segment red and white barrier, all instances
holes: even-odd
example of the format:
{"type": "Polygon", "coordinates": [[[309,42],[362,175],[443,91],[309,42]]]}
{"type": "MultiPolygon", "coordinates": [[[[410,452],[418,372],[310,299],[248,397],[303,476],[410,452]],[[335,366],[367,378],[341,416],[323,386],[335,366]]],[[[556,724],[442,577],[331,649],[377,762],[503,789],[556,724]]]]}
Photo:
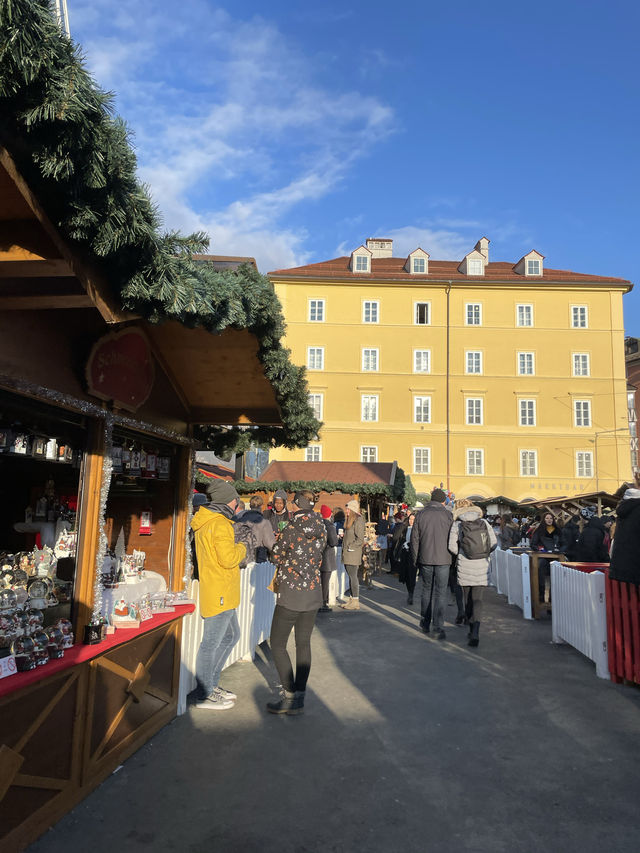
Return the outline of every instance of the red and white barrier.
{"type": "Polygon", "coordinates": [[[605,576],[603,572],[587,568],[580,569],[566,566],[554,560],[551,564],[552,625],[552,642],[557,643],[567,643],[575,648],[595,663],[597,677],[609,679],[609,671],[607,649],[607,607],[605,589],[605,576]]]}
{"type": "Polygon", "coordinates": [[[608,647],[608,661],[612,681],[619,683],[626,680],[640,685],[640,597],[638,587],[634,584],[613,580],[606,576],[608,647]]]}

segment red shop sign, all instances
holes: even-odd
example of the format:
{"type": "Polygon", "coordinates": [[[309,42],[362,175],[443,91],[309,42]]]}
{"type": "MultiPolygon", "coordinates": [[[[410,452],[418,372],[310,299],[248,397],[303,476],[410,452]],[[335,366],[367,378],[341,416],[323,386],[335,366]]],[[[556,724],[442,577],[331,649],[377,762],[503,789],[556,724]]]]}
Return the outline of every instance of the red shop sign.
{"type": "Polygon", "coordinates": [[[138,409],[148,398],[151,392],[154,380],[154,366],[148,341],[144,333],[139,328],[131,327],[118,332],[107,334],[94,345],[86,367],[86,377],[90,394],[132,412],[138,409]]]}

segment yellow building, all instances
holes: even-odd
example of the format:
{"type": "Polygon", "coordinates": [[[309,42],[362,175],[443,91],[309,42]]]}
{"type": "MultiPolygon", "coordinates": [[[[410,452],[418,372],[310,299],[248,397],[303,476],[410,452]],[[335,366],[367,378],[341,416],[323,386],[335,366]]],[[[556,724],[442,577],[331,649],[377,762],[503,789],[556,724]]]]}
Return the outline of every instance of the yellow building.
{"type": "Polygon", "coordinates": [[[632,288],[625,280],[546,269],[543,256],[534,250],[515,263],[489,262],[489,240],[483,237],[462,261],[434,261],[420,248],[405,258],[393,258],[392,240],[370,239],[347,257],[269,273],[283,307],[294,362],[307,364],[311,401],[324,424],[318,439],[305,450],[275,450],[277,460],[397,461],[422,493],[442,483],[458,495],[507,496],[515,500],[614,489],[631,474],[626,391],[622,296],[632,288]]]}

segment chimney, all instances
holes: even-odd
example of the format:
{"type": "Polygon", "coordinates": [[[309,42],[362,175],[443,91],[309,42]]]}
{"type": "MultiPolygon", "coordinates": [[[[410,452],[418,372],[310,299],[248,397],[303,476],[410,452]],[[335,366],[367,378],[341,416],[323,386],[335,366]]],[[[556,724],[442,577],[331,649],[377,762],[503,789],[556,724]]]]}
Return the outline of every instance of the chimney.
{"type": "Polygon", "coordinates": [[[366,246],[372,253],[372,258],[385,258],[393,256],[393,243],[392,239],[384,238],[368,238],[366,241],[366,246]]]}
{"type": "Polygon", "coordinates": [[[482,237],[476,244],[474,248],[485,256],[485,264],[489,263],[489,245],[490,241],[487,237],[482,237]]]}

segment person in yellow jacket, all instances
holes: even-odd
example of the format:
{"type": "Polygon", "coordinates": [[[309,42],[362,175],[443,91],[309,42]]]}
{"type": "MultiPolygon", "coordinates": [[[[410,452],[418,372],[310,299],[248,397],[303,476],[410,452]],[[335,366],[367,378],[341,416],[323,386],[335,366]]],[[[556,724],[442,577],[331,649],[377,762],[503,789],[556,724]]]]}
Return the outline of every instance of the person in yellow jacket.
{"type": "Polygon", "coordinates": [[[238,508],[239,497],[234,487],[228,481],[216,480],[207,486],[208,503],[200,507],[190,523],[194,536],[199,575],[200,612],[204,622],[203,635],[196,662],[197,696],[195,707],[212,710],[226,710],[233,707],[236,695],[219,686],[220,675],[225,662],[241,635],[236,610],[240,601],[240,562],[247,555],[244,543],[235,544],[232,520],[238,508]]]}

